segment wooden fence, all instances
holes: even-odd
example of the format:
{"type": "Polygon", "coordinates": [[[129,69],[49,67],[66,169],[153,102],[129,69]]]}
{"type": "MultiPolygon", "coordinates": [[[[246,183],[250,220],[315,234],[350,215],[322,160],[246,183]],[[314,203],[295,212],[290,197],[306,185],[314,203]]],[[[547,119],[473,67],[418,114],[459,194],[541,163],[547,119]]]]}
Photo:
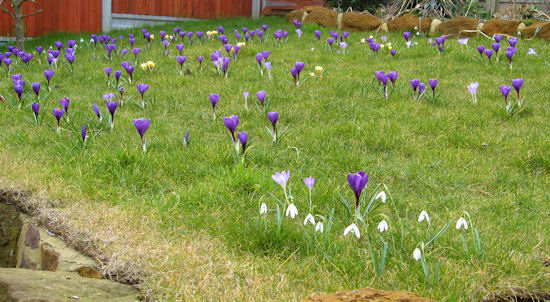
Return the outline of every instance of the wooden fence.
{"type": "MultiPolygon", "coordinates": [[[[102,3],[110,3],[112,14],[143,15],[186,18],[209,18],[247,16],[251,16],[253,0],[106,0],[38,0],[37,3],[26,3],[22,6],[25,15],[39,9],[43,10],[39,14],[24,18],[24,24],[27,37],[32,37],[51,32],[101,32],[104,11],[102,15],[102,3]]],[[[13,36],[13,22],[10,15],[0,11],[0,36],[13,36]]],[[[4,7],[8,8],[8,4],[5,0],[4,7]]]]}
{"type": "MultiPolygon", "coordinates": [[[[28,14],[42,8],[42,12],[32,16],[24,18],[24,24],[26,31],[26,35],[31,37],[54,31],[75,32],[96,32],[101,30],[101,0],[40,0],[36,3],[32,3],[28,2],[23,5],[23,13],[28,14]]],[[[4,12],[0,12],[0,36],[9,36],[13,34],[13,22],[11,16],[4,12]]],[[[3,7],[9,7],[6,0],[3,7]]]]}

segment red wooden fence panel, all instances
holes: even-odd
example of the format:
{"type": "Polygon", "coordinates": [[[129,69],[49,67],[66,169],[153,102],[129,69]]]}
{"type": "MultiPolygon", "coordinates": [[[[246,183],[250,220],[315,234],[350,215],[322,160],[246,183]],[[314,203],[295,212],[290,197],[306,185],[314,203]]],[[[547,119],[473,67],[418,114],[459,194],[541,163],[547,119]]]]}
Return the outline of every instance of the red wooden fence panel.
{"type": "Polygon", "coordinates": [[[252,0],[112,0],[112,13],[151,15],[177,17],[202,18],[235,17],[240,16],[250,16],[252,11],[252,0]]]}
{"type": "MultiPolygon", "coordinates": [[[[27,2],[23,6],[23,14],[31,13],[36,9],[44,10],[36,15],[24,18],[24,24],[27,37],[32,37],[51,32],[97,32],[101,31],[102,16],[101,7],[101,0],[40,0],[36,3],[27,2]]],[[[0,36],[13,36],[13,22],[10,15],[0,11],[0,36]]],[[[3,6],[8,7],[6,2],[3,6]]]]}

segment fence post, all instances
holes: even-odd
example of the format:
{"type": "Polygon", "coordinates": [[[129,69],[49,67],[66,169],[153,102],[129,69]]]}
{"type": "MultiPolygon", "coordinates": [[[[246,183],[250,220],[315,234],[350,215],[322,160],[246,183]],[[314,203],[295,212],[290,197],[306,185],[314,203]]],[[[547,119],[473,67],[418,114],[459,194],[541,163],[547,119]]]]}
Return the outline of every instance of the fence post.
{"type": "Polygon", "coordinates": [[[485,9],[491,12],[491,13],[495,13],[498,12],[499,8],[499,4],[500,0],[486,0],[485,7],[485,9]]]}
{"type": "Polygon", "coordinates": [[[251,17],[255,19],[259,18],[260,14],[260,4],[261,0],[251,0],[252,2],[252,13],[251,17]]]}
{"type": "Polygon", "coordinates": [[[103,32],[107,32],[111,31],[112,25],[112,0],[102,0],[102,30],[103,32]]]}

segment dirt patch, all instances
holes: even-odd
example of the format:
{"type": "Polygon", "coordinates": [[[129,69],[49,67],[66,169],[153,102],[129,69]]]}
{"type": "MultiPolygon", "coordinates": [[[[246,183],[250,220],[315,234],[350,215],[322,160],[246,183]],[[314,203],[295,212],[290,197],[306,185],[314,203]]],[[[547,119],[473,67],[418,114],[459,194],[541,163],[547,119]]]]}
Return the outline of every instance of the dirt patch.
{"type": "Polygon", "coordinates": [[[303,300],[302,302],[371,302],[389,302],[393,301],[421,302],[430,302],[434,300],[425,298],[413,293],[402,291],[388,291],[365,288],[364,289],[344,291],[331,294],[317,295],[313,295],[303,300]]]}
{"type": "Polygon", "coordinates": [[[365,14],[352,12],[348,12],[343,14],[342,20],[343,24],[343,29],[350,31],[368,31],[375,30],[379,27],[382,22],[380,18],[369,14],[365,14]]]}
{"type": "Polygon", "coordinates": [[[550,22],[539,22],[525,28],[522,32],[524,34],[529,38],[533,38],[534,37],[547,40],[550,40],[550,22]]]}
{"type": "Polygon", "coordinates": [[[322,7],[314,7],[308,14],[304,20],[304,24],[315,24],[326,27],[330,27],[337,28],[339,24],[338,23],[338,13],[334,10],[322,7]]]}
{"type": "Polygon", "coordinates": [[[519,288],[512,288],[510,293],[504,295],[500,294],[492,294],[483,299],[483,302],[540,302],[544,302],[550,300],[550,293],[534,292],[529,292],[523,289],[519,288]]]}
{"type": "Polygon", "coordinates": [[[485,23],[482,29],[484,33],[490,36],[497,34],[501,34],[513,36],[517,35],[518,31],[518,27],[522,21],[514,20],[509,20],[511,21],[504,20],[492,19],[485,23]]]}
{"type": "Polygon", "coordinates": [[[479,23],[476,19],[465,17],[460,16],[447,21],[440,24],[436,27],[436,31],[444,35],[453,36],[460,36],[469,37],[476,36],[478,33],[474,33],[460,32],[466,30],[476,30],[479,23]]]}
{"type": "Polygon", "coordinates": [[[429,32],[433,18],[427,18],[419,17],[411,14],[407,14],[400,17],[396,18],[392,20],[387,23],[388,29],[390,32],[399,31],[414,31],[414,28],[417,27],[419,31],[425,32],[429,32]]]}

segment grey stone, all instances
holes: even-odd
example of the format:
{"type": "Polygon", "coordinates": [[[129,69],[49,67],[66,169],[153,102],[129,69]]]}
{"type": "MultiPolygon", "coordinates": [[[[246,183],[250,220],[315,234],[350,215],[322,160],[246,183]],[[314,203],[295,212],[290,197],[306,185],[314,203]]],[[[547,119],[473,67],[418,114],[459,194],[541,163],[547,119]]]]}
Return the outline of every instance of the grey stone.
{"type": "Polygon", "coordinates": [[[33,223],[29,224],[29,228],[26,234],[24,242],[25,244],[33,249],[34,249],[38,248],[40,240],[40,233],[37,227],[32,224],[33,223]]]}

